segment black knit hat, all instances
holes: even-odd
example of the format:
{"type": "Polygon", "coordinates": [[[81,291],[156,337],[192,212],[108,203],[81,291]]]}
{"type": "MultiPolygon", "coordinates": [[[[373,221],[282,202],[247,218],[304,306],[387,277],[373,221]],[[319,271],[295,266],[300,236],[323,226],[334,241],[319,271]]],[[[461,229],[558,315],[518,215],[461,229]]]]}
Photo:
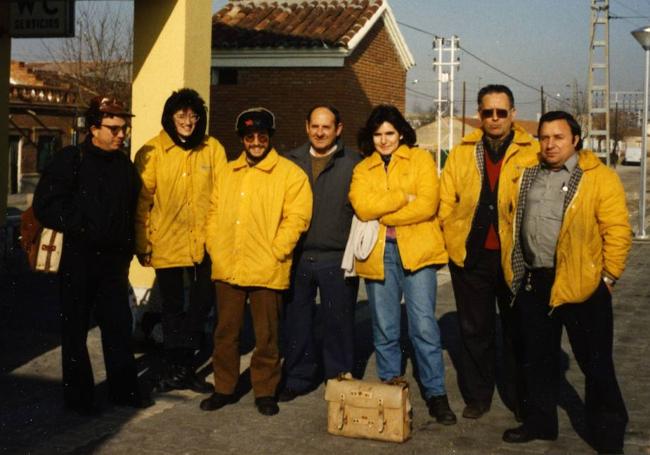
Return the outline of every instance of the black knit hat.
{"type": "Polygon", "coordinates": [[[237,116],[235,128],[239,136],[241,137],[253,131],[267,131],[270,136],[275,132],[275,117],[273,113],[267,109],[262,107],[256,107],[245,110],[237,116]]]}

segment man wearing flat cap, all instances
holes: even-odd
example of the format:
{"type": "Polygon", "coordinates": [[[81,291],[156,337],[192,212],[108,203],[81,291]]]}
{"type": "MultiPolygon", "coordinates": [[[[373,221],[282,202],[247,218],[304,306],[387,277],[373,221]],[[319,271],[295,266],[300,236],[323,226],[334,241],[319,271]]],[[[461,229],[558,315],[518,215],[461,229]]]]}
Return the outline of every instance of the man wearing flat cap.
{"type": "Polygon", "coordinates": [[[280,411],[275,396],[281,373],[278,339],[278,324],[281,307],[281,291],[288,288],[293,251],[301,234],[308,229],[312,212],[312,193],[307,175],[299,167],[280,155],[271,145],[271,138],[275,130],[275,117],[269,110],[260,107],[246,110],[237,117],[236,130],[245,149],[236,160],[229,162],[224,171],[218,173],[213,189],[207,223],[206,246],[212,261],[212,279],[216,281],[218,321],[214,336],[213,366],[215,392],[200,404],[201,409],[207,411],[216,410],[236,401],[235,390],[240,370],[239,335],[243,323],[245,303],[249,299],[256,341],[250,367],[251,380],[257,409],[263,415],[274,415],[280,411]]]}
{"type": "Polygon", "coordinates": [[[151,400],[139,390],[136,365],[131,344],[132,315],[128,303],[128,270],[134,251],[134,212],[140,185],[138,174],[122,146],[129,133],[129,121],[133,116],[120,101],[109,97],[95,97],[85,114],[88,133],[82,145],[65,147],[57,153],[42,175],[34,195],[33,208],[37,219],[46,227],[62,232],[64,240],[59,271],[62,326],[62,360],[64,403],[66,408],[84,415],[95,414],[99,411],[94,398],[94,381],[86,341],[92,313],[101,331],[103,352],[106,369],[109,401],[114,404],[142,408],[152,404],[151,400]]]}

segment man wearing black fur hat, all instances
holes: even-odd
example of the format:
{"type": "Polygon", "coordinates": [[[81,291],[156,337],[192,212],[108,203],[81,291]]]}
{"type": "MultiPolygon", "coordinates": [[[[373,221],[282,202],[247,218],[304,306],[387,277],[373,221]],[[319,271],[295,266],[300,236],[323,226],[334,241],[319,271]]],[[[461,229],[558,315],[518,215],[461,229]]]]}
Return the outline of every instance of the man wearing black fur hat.
{"type": "Polygon", "coordinates": [[[136,214],[136,253],[141,265],[154,267],[162,299],[162,321],[165,371],[158,385],[158,390],[189,389],[202,393],[212,392],[212,386],[196,376],[193,362],[194,352],[199,348],[206,318],[213,304],[213,289],[210,279],[211,261],[205,250],[205,227],[210,195],[217,173],[227,163],[224,148],[216,139],[206,135],[207,113],[204,100],[193,89],[185,88],[173,93],[166,101],[162,116],[163,130],[143,146],[136,155],[135,163],[143,182],[136,214]],[[184,274],[188,276],[191,283],[188,305],[185,304],[184,274]]]}
{"type": "Polygon", "coordinates": [[[244,110],[236,119],[236,129],[244,149],[237,159],[228,163],[226,169],[217,176],[208,219],[206,243],[208,250],[215,260],[212,266],[212,278],[215,282],[217,298],[218,322],[214,335],[213,367],[214,371],[214,393],[200,403],[200,408],[205,411],[213,411],[235,402],[238,397],[235,392],[240,375],[240,361],[239,342],[246,301],[249,300],[256,345],[250,361],[250,375],[257,411],[263,415],[270,416],[277,414],[279,409],[275,395],[281,373],[280,356],[278,344],[279,320],[281,308],[281,292],[289,287],[289,278],[294,248],[300,236],[309,226],[312,209],[312,194],[307,175],[295,164],[278,154],[270,141],[276,128],[273,112],[261,107],[244,110]]]}

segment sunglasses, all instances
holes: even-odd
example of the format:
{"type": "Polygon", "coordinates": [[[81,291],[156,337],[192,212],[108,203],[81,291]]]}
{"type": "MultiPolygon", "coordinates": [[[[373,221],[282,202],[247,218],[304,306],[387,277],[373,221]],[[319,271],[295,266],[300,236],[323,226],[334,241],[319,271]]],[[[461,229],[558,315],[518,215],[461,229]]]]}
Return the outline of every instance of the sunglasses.
{"type": "Polygon", "coordinates": [[[104,127],[110,130],[110,131],[113,136],[118,136],[119,132],[123,132],[125,136],[128,136],[130,132],[131,127],[128,125],[116,126],[118,125],[109,125],[101,124],[100,127],[104,127]]]}
{"type": "Polygon", "coordinates": [[[507,118],[510,112],[510,111],[506,109],[502,109],[497,108],[493,109],[483,109],[480,111],[480,115],[482,119],[492,118],[496,115],[497,118],[502,119],[507,118]]]}
{"type": "Polygon", "coordinates": [[[266,133],[250,133],[243,136],[244,141],[250,143],[254,141],[256,136],[258,141],[258,142],[263,144],[269,142],[269,135],[266,133]]]}

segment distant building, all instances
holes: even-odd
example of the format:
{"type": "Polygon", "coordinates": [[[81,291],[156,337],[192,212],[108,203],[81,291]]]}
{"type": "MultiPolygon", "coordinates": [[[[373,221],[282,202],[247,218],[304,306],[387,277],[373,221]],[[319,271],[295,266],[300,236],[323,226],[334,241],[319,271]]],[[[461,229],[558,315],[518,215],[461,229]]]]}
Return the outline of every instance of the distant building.
{"type": "Polygon", "coordinates": [[[276,114],[278,130],[274,139],[275,146],[282,152],[305,142],[305,113],[312,105],[324,103],[336,106],[341,112],[344,124],[344,141],[350,145],[356,144],[356,135],[374,105],[391,102],[404,111],[406,74],[414,61],[386,0],[338,0],[304,1],[232,0],[213,16],[212,53],[212,75],[210,132],[222,141],[231,157],[239,153],[241,146],[234,132],[235,116],[244,109],[255,106],[265,106],[276,114]]]}
{"type": "MultiPolygon", "coordinates": [[[[435,120],[416,129],[418,144],[421,147],[434,151],[438,150],[438,122],[435,120]]],[[[476,117],[466,117],[464,120],[460,117],[454,117],[452,122],[453,126],[453,136],[452,147],[460,143],[463,136],[469,134],[474,130],[480,128],[480,120],[476,117]]],[[[441,150],[449,150],[449,117],[443,117],[440,124],[441,136],[441,150]]],[[[538,122],[529,120],[517,120],[516,118],[515,122],[533,136],[537,137],[537,128],[538,122]]]]}
{"type": "Polygon", "coordinates": [[[47,163],[53,152],[63,146],[71,143],[75,118],[79,108],[77,91],[71,83],[64,83],[52,77],[50,72],[32,68],[29,63],[12,61],[10,69],[9,113],[9,166],[8,195],[33,193],[39,174],[47,163]]]}

